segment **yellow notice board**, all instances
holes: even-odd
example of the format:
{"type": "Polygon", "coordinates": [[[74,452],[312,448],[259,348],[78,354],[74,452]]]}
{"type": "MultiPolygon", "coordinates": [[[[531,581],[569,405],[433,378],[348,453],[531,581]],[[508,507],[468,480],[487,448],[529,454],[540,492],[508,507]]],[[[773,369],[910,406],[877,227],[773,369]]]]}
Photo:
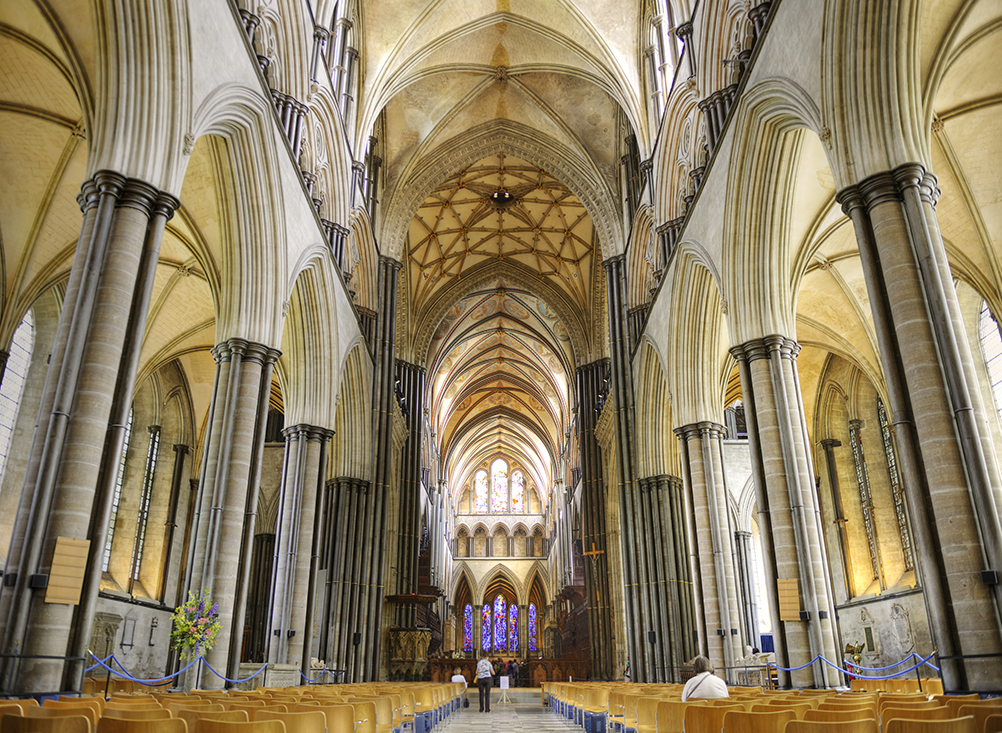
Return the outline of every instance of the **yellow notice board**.
{"type": "Polygon", "coordinates": [[[90,543],[91,541],[66,537],[58,537],[51,566],[45,599],[46,603],[77,605],[80,599],[90,543]]]}
{"type": "Polygon", "coordinates": [[[777,579],[779,612],[781,621],[801,621],[800,610],[799,582],[797,578],[777,579]]]}

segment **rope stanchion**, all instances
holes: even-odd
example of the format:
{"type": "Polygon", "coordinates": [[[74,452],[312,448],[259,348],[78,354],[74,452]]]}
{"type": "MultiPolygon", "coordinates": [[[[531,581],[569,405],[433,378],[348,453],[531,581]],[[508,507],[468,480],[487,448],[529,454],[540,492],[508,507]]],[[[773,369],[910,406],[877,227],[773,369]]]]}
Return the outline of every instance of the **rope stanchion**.
{"type": "Polygon", "coordinates": [[[823,661],[830,666],[858,679],[869,680],[886,680],[895,678],[908,673],[926,664],[935,654],[932,654],[911,667],[891,675],[879,676],[861,676],[843,669],[838,665],[822,657],[818,657],[823,661]]]}
{"type": "Polygon", "coordinates": [[[265,663],[255,674],[243,679],[231,679],[226,677],[218,672],[202,657],[205,666],[218,677],[223,680],[232,684],[237,684],[249,681],[257,677],[269,666],[265,663]]]}

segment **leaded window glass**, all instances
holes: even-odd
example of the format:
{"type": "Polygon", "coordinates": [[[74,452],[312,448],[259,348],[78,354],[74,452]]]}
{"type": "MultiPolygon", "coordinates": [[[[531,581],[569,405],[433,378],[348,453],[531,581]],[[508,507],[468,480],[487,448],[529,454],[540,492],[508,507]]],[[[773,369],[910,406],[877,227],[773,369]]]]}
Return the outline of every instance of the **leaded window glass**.
{"type": "Polygon", "coordinates": [[[482,641],[481,646],[483,651],[490,651],[492,639],[492,616],[490,603],[482,606],[482,632],[481,637],[482,641]]]}
{"type": "Polygon", "coordinates": [[[505,651],[507,648],[507,629],[506,608],[507,604],[502,596],[498,595],[495,599],[494,604],[494,651],[505,651]]]}
{"type": "Polygon", "coordinates": [[[861,438],[861,422],[857,420],[849,420],[850,441],[856,475],[864,526],[866,533],[873,574],[873,578],[883,584],[879,549],[872,496],[870,488],[866,463],[861,438]]]}
{"type": "Polygon", "coordinates": [[[484,471],[480,471],[475,474],[475,513],[487,513],[488,509],[488,486],[487,473],[484,471]]]}
{"type": "Polygon", "coordinates": [[[159,453],[160,431],[160,426],[150,426],[147,460],[137,519],[137,526],[130,575],[130,580],[134,581],[139,579],[142,562],[147,524],[157,462],[159,453]]]}
{"type": "Polygon", "coordinates": [[[134,410],[130,410],[129,418],[126,426],[115,489],[113,497],[111,513],[105,544],[102,568],[102,572],[107,572],[109,568],[120,501],[131,434],[134,410]]]}
{"type": "Polygon", "coordinates": [[[518,638],[519,630],[519,625],[518,608],[516,604],[512,603],[509,608],[508,619],[509,651],[514,652],[519,651],[519,642],[518,638]]]}
{"type": "Polygon", "coordinates": [[[471,604],[466,604],[464,611],[464,628],[463,626],[464,635],[463,650],[467,652],[473,651],[473,608],[471,604]]]}
{"type": "Polygon", "coordinates": [[[25,382],[30,367],[34,336],[33,318],[32,311],[28,310],[14,333],[0,387],[0,470],[5,466],[8,455],[25,382]]]}
{"type": "Polygon", "coordinates": [[[511,500],[511,511],[514,513],[523,513],[526,511],[525,506],[525,497],[524,476],[521,471],[515,471],[512,475],[511,500]]]}
{"type": "Polygon", "coordinates": [[[877,405],[878,419],[880,424],[890,480],[906,570],[912,570],[914,566],[911,538],[905,510],[903,492],[896,462],[896,457],[884,405],[878,398],[877,405]]]}
{"type": "Polygon", "coordinates": [[[983,300],[979,320],[979,335],[982,349],[982,353],[986,366],[996,408],[1002,416],[1002,336],[999,331],[998,325],[986,301],[983,300]]]}
{"type": "Polygon", "coordinates": [[[503,513],[508,511],[508,466],[503,460],[499,459],[492,464],[492,481],[491,504],[491,511],[497,513],[503,513]]]}
{"type": "Polygon", "coordinates": [[[537,611],[534,603],[530,603],[528,610],[528,648],[530,652],[534,652],[538,650],[537,639],[537,611]]]}

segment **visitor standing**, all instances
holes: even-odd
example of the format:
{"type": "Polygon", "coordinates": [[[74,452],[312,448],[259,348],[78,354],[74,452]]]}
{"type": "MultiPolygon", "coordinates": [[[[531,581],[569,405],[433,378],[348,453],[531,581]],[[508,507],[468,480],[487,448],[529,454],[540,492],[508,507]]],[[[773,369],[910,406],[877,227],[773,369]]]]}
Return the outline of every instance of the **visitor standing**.
{"type": "Polygon", "coordinates": [[[485,654],[479,661],[477,665],[476,672],[477,683],[479,691],[480,712],[490,712],[490,694],[494,673],[494,669],[490,661],[485,654]]]}

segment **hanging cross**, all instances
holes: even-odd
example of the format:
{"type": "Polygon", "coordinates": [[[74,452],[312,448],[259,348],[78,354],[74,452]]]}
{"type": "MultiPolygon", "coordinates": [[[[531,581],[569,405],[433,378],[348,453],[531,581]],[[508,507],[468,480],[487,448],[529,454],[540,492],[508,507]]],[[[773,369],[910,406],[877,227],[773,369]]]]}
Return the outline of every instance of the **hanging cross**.
{"type": "MultiPolygon", "coordinates": [[[[600,555],[604,554],[604,550],[597,549],[596,544],[592,542],[590,551],[583,552],[583,555],[588,557],[592,561],[593,569],[593,573],[597,571],[597,560],[600,555]]],[[[600,592],[596,587],[596,600],[601,603],[600,592]]]]}

